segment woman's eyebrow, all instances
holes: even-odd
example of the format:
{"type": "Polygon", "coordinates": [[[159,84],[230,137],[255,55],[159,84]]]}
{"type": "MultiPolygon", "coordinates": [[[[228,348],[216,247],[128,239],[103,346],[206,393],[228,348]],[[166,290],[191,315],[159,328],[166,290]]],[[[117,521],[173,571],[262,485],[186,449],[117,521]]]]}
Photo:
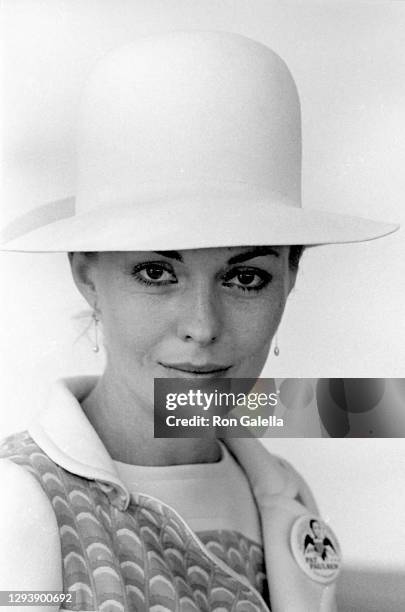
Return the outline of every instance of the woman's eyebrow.
{"type": "Polygon", "coordinates": [[[257,247],[240,254],[236,255],[228,260],[228,265],[230,265],[243,262],[258,256],[272,255],[278,258],[280,255],[278,251],[273,248],[268,246],[262,247],[257,247]]]}
{"type": "Polygon", "coordinates": [[[161,256],[162,256],[174,259],[178,261],[183,262],[183,259],[181,255],[178,251],[155,251],[155,253],[161,256]]]}

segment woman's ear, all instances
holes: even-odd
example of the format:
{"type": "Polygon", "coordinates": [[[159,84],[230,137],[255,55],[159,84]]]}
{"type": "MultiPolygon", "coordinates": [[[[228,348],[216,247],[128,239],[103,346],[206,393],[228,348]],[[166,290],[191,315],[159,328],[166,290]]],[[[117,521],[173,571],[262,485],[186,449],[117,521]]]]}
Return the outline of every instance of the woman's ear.
{"type": "Polygon", "coordinates": [[[79,291],[91,307],[94,308],[97,303],[96,277],[97,263],[97,253],[69,252],[68,256],[74,281],[79,291]]]}

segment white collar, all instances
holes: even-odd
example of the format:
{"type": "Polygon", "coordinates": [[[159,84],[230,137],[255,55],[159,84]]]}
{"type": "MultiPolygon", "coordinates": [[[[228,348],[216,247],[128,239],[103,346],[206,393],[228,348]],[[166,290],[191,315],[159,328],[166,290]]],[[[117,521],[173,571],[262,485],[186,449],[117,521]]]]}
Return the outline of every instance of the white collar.
{"type": "Polygon", "coordinates": [[[109,488],[114,487],[119,498],[110,500],[124,510],[128,507],[130,496],[129,492],[119,477],[113,461],[95,430],[87,418],[80,405],[80,401],[85,398],[97,382],[97,376],[84,376],[59,380],[52,387],[46,408],[38,415],[28,428],[28,432],[41,449],[58,465],[72,473],[101,483],[106,483],[109,488]]]}

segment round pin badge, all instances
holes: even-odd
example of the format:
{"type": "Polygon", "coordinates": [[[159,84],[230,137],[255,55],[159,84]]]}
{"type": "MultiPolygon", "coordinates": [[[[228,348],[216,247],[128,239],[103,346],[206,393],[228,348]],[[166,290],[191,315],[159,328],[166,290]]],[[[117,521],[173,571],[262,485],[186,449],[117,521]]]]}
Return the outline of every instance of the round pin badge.
{"type": "Polygon", "coordinates": [[[298,518],[294,523],[291,530],[290,544],[293,555],[300,568],[311,578],[315,581],[326,584],[334,581],[339,573],[341,566],[341,553],[339,544],[335,535],[329,526],[324,523],[319,517],[306,515],[298,518]]]}

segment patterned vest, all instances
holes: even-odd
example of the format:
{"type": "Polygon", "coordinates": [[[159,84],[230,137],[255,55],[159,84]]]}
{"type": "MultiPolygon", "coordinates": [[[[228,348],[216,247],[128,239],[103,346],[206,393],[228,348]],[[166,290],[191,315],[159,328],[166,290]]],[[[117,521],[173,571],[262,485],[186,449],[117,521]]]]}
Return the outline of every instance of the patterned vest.
{"type": "Polygon", "coordinates": [[[33,474],[50,500],[56,516],[60,535],[64,592],[73,594],[72,603],[64,605],[66,610],[94,610],[108,612],[168,612],[268,612],[269,608],[259,591],[267,598],[262,547],[235,532],[203,532],[197,536],[174,509],[156,499],[142,494],[131,495],[130,503],[126,508],[119,493],[112,485],[74,475],[56,464],[44,453],[26,431],[6,438],[0,446],[0,457],[8,458],[33,474]]]}

